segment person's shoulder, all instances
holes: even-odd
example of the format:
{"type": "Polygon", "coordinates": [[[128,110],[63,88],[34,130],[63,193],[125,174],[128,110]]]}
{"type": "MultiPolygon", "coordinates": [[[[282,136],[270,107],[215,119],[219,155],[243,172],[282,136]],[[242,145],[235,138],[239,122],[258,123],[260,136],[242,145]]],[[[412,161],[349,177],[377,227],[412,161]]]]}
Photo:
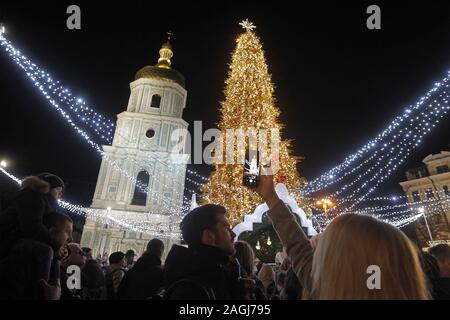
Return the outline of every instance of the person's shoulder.
{"type": "Polygon", "coordinates": [[[42,193],[37,191],[29,190],[23,190],[19,191],[14,199],[13,203],[20,206],[21,205],[32,206],[37,207],[44,206],[46,202],[45,194],[42,193]]]}

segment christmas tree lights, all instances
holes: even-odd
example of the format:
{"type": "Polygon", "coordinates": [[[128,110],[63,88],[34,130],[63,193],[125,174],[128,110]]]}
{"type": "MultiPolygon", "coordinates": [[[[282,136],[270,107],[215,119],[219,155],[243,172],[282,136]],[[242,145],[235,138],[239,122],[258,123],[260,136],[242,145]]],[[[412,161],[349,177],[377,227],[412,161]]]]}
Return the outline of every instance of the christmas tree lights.
{"type": "MultiPolygon", "coordinates": [[[[254,25],[247,20],[240,24],[247,30],[236,39],[237,46],[233,54],[225,90],[225,99],[221,107],[221,119],[218,127],[223,133],[233,129],[240,129],[247,130],[251,128],[262,129],[281,129],[282,126],[278,123],[279,109],[275,104],[273,93],[274,89],[265,59],[263,50],[259,39],[253,31],[254,25]]],[[[211,175],[209,181],[202,189],[204,202],[220,204],[227,208],[231,224],[234,225],[241,221],[244,214],[251,212],[262,200],[256,193],[243,186],[243,164],[221,164],[215,163],[215,169],[211,175]]],[[[281,141],[279,157],[280,169],[275,178],[276,180],[285,175],[288,188],[294,188],[299,185],[300,179],[296,168],[297,158],[291,155],[290,146],[290,141],[281,141]]],[[[235,142],[227,142],[226,133],[224,134],[222,143],[227,147],[232,144],[234,148],[238,148],[235,142]]],[[[222,150],[224,160],[226,150],[222,150]]]]}

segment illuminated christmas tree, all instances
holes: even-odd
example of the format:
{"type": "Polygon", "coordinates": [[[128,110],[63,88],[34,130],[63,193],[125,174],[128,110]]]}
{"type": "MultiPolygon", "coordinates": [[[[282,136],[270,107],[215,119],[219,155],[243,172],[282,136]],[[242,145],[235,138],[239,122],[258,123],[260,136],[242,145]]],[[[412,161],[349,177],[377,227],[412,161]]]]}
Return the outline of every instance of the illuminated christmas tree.
{"type": "MultiPolygon", "coordinates": [[[[215,150],[221,154],[214,154],[217,160],[218,155],[225,162],[227,147],[229,151],[230,141],[226,140],[226,132],[231,129],[243,129],[256,128],[258,133],[257,137],[258,145],[261,140],[260,129],[272,129],[281,130],[282,126],[278,121],[280,110],[275,104],[275,100],[273,95],[274,89],[265,59],[260,41],[254,32],[254,25],[245,19],[241,24],[246,31],[237,38],[237,46],[233,54],[225,89],[225,99],[221,107],[221,118],[218,126],[222,133],[222,147],[215,150]]],[[[203,188],[203,202],[219,204],[225,206],[229,214],[230,222],[234,225],[240,222],[244,214],[251,212],[263,201],[256,193],[243,185],[243,172],[244,168],[243,163],[227,164],[216,161],[214,165],[215,169],[212,173],[209,181],[203,188]]],[[[273,178],[277,181],[285,183],[289,189],[298,187],[301,181],[296,166],[298,159],[290,154],[290,141],[281,139],[276,151],[268,142],[267,149],[274,159],[279,160],[279,169],[273,178]]],[[[244,147],[248,150],[251,146],[247,137],[244,147]]],[[[234,150],[240,149],[233,139],[232,145],[234,150]]],[[[270,131],[267,136],[271,137],[270,131]]]]}

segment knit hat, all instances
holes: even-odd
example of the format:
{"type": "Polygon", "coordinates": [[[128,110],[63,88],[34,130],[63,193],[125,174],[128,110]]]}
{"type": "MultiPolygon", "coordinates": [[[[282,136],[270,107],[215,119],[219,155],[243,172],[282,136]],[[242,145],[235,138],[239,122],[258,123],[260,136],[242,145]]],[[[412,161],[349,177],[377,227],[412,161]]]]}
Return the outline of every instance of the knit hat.
{"type": "Polygon", "coordinates": [[[45,181],[48,183],[49,183],[51,189],[53,188],[62,187],[64,190],[65,185],[62,179],[59,177],[53,174],[49,173],[42,173],[38,175],[37,175],[40,179],[45,181]]]}

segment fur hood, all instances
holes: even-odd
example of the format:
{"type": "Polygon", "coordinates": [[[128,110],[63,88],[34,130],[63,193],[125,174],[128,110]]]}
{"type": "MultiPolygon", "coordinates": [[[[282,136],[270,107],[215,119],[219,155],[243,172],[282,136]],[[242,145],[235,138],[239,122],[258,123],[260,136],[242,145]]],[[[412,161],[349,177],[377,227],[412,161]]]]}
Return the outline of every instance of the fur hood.
{"type": "Polygon", "coordinates": [[[46,194],[50,191],[50,187],[49,183],[43,180],[36,176],[30,176],[25,178],[22,182],[22,188],[25,189],[34,191],[46,194]]]}

